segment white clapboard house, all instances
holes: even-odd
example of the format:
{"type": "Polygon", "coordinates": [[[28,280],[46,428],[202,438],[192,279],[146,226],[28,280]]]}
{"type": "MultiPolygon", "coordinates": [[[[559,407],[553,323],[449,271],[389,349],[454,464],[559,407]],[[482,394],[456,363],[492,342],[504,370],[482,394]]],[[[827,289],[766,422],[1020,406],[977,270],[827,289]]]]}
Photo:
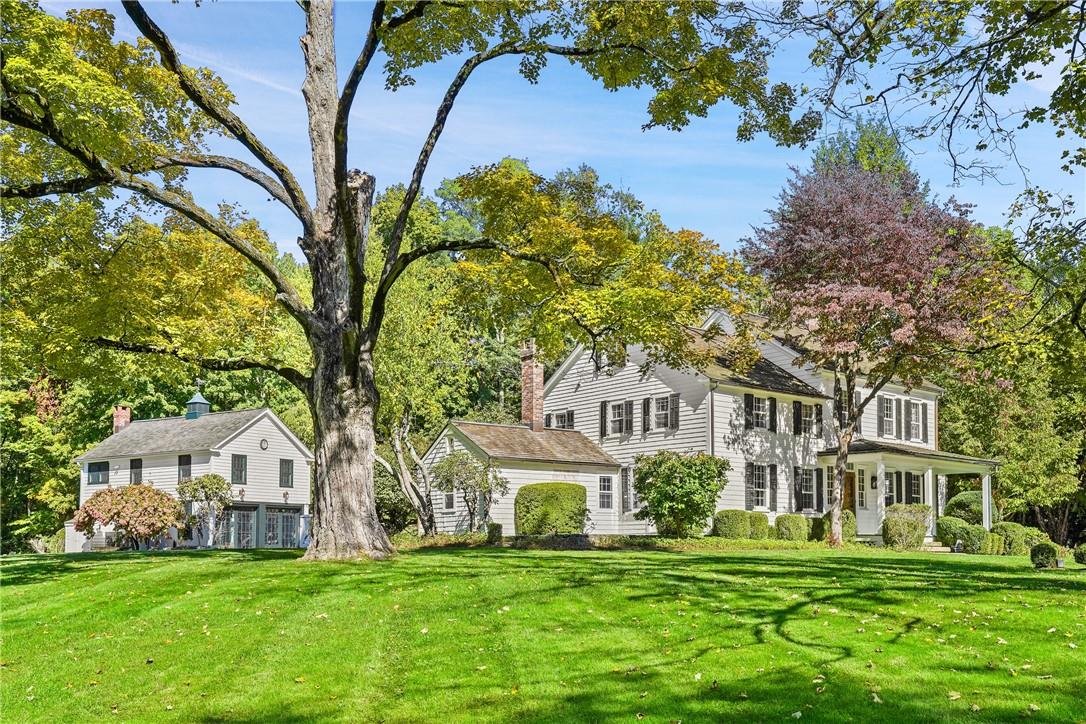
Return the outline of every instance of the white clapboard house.
{"type": "MultiPolygon", "coordinates": [[[[491,506],[491,519],[503,525],[505,535],[514,534],[513,501],[520,484],[562,480],[586,487],[592,534],[653,534],[652,524],[634,518],[640,505],[631,482],[635,456],[665,450],[708,453],[729,460],[728,482],[718,500],[718,508],[764,511],[772,521],[780,513],[799,513],[813,517],[826,513],[836,453],[831,422],[833,380],[831,372],[792,364],[799,353],[777,338],[759,342],[760,358],[748,372],[738,375],[723,359],[703,370],[679,370],[657,365],[642,373],[646,355],[632,346],[623,365],[599,368],[585,348],[576,348],[546,383],[530,343],[522,352],[522,425],[501,425],[451,420],[423,457],[431,466],[452,450],[465,450],[493,464],[511,483],[509,492],[491,506]]],[[[939,450],[938,415],[941,388],[927,384],[909,390],[890,383],[865,410],[858,438],[851,445],[843,505],[856,514],[860,539],[879,539],[886,506],[897,502],[929,504],[939,515],[946,500],[946,475],[971,473],[983,479],[985,526],[991,522],[990,477],[996,462],[939,450]]],[[[439,531],[462,531],[468,524],[462,500],[438,491],[432,494],[439,531]]]]}
{"type": "MultiPolygon", "coordinates": [[[[231,483],[233,504],[217,516],[215,545],[226,548],[303,547],[306,535],[305,525],[310,499],[312,453],[271,410],[266,408],[211,412],[209,402],[198,392],[190,399],[184,416],[132,420],[130,407],[116,406],[113,412],[113,435],[76,459],[81,467],[79,499],[80,506],[97,491],[109,486],[147,483],[176,497],[179,481],[216,472],[231,483]]],[[[75,531],[71,520],[66,525],[66,552],[81,552],[112,545],[113,530],[98,526],[95,535],[89,538],[75,531]]],[[[172,530],[166,546],[189,547],[208,544],[208,540],[194,540],[172,530]]]]}

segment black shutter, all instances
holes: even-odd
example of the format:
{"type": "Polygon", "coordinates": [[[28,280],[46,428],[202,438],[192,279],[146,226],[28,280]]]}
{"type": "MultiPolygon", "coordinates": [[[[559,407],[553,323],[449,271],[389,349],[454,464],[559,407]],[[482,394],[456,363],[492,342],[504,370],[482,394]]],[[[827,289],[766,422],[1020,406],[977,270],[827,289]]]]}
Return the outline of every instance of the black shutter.
{"type": "Polygon", "coordinates": [[[753,414],[754,398],[753,394],[747,393],[744,396],[744,429],[752,429],[754,425],[753,414]]]}
{"type": "Polygon", "coordinates": [[[645,433],[649,432],[652,428],[652,398],[644,398],[642,402],[642,432],[645,433]]]}
{"type": "Polygon", "coordinates": [[[792,483],[793,491],[793,511],[798,512],[803,509],[802,500],[802,469],[798,466],[793,466],[793,473],[792,483]]]}
{"type": "Polygon", "coordinates": [[[823,406],[820,402],[815,404],[815,435],[819,438],[823,438],[823,406]]]}
{"type": "Polygon", "coordinates": [[[802,403],[799,401],[793,401],[792,405],[793,427],[793,435],[799,435],[802,433],[802,403]]]}
{"type": "Polygon", "coordinates": [[[624,426],[623,433],[631,433],[633,430],[633,425],[634,409],[632,400],[628,400],[624,402],[624,426]]]}
{"type": "Polygon", "coordinates": [[[910,402],[906,400],[904,404],[904,420],[903,427],[904,439],[911,440],[912,407],[910,402]]]}
{"type": "Polygon", "coordinates": [[[679,428],[679,421],[680,399],[679,394],[671,394],[669,401],[669,429],[676,430],[679,428]]]}
{"type": "Polygon", "coordinates": [[[894,424],[895,428],[894,432],[897,439],[902,439],[902,400],[899,398],[894,401],[894,407],[895,411],[894,418],[894,424]]]}
{"type": "Polygon", "coordinates": [[[929,439],[928,432],[928,403],[924,401],[921,405],[921,428],[922,434],[921,439],[923,443],[928,443],[929,439]]]}
{"type": "Polygon", "coordinates": [[[861,393],[858,391],[854,391],[854,406],[857,412],[857,416],[855,430],[857,433],[862,432],[862,412],[859,408],[861,400],[861,393]]]}
{"type": "Polygon", "coordinates": [[[608,423],[607,416],[609,403],[603,400],[600,405],[599,434],[601,438],[605,438],[607,436],[608,428],[608,423]]]}
{"type": "Polygon", "coordinates": [[[768,397],[768,429],[772,432],[777,432],[777,402],[775,397],[768,397]]]}
{"type": "Polygon", "coordinates": [[[777,512],[777,493],[778,489],[777,468],[776,464],[771,464],[768,466],[769,480],[769,505],[770,511],[777,512]]]}
{"type": "Polygon", "coordinates": [[[884,406],[884,398],[882,395],[878,395],[876,399],[877,434],[881,437],[885,435],[883,412],[884,406]]]}
{"type": "Polygon", "coordinates": [[[903,473],[900,471],[895,471],[895,479],[896,495],[895,500],[898,502],[904,502],[905,500],[903,489],[903,473]]]}
{"type": "Polygon", "coordinates": [[[746,510],[753,510],[753,505],[752,488],[754,464],[750,462],[747,462],[745,468],[745,506],[746,510]]]}
{"type": "Polygon", "coordinates": [[[548,428],[552,427],[552,413],[547,413],[544,418],[544,427],[548,428]]]}
{"type": "Polygon", "coordinates": [[[575,429],[574,422],[574,410],[570,409],[566,411],[566,429],[575,429]]]}
{"type": "Polygon", "coordinates": [[[822,468],[818,467],[815,471],[816,503],[816,509],[821,512],[824,508],[824,480],[822,468]]]}

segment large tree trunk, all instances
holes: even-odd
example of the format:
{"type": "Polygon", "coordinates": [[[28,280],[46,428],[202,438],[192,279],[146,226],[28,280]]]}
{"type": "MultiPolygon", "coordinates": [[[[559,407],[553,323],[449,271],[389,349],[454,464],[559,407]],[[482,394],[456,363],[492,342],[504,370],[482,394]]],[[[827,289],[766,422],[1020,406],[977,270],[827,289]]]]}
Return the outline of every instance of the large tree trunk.
{"type": "Polygon", "coordinates": [[[314,510],[310,543],[305,558],[311,560],[354,558],[363,555],[376,559],[382,559],[392,555],[393,547],[376,513],[374,482],[374,466],[376,447],[374,421],[378,399],[371,360],[364,356],[358,363],[360,374],[353,380],[342,374],[342,360],[334,358],[322,364],[319,358],[313,379],[312,407],[314,414],[316,473],[314,484],[314,510]]]}

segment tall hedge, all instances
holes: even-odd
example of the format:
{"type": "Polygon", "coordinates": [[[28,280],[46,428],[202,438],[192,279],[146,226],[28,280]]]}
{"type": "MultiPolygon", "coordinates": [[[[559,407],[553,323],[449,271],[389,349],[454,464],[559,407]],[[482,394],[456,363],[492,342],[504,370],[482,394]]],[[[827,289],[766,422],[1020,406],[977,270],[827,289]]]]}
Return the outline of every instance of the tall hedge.
{"type": "Polygon", "coordinates": [[[1020,524],[1012,522],[1001,522],[992,526],[992,532],[1003,537],[1005,543],[1004,554],[1008,555],[1023,556],[1029,554],[1031,546],[1027,544],[1027,537],[1028,533],[1026,527],[1020,524]]]}
{"type": "Polygon", "coordinates": [[[570,535],[583,533],[588,518],[587,495],[586,488],[578,483],[530,483],[521,487],[516,494],[514,506],[515,535],[570,535]]]}

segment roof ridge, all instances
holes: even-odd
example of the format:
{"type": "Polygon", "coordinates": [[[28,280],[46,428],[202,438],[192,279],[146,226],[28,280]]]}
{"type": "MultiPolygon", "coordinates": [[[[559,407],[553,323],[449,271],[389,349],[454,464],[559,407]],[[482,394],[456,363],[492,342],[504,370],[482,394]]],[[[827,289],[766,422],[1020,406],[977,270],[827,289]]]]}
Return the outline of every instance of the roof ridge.
{"type": "MultiPolygon", "coordinates": [[[[269,410],[272,408],[266,407],[243,408],[234,410],[224,410],[199,414],[200,418],[209,416],[231,414],[237,413],[269,410]]],[[[186,419],[186,415],[176,415],[172,416],[149,418],[138,418],[130,420],[130,424],[146,422],[186,419]]]]}

